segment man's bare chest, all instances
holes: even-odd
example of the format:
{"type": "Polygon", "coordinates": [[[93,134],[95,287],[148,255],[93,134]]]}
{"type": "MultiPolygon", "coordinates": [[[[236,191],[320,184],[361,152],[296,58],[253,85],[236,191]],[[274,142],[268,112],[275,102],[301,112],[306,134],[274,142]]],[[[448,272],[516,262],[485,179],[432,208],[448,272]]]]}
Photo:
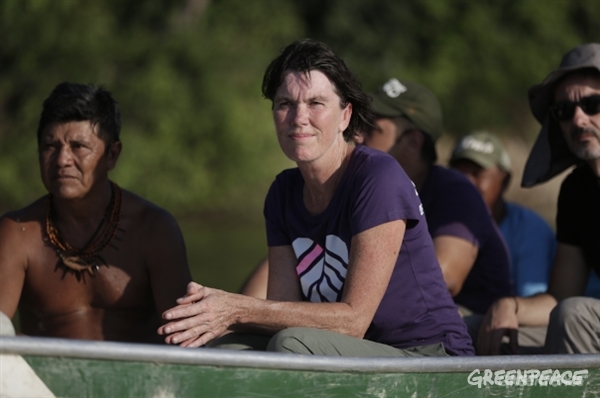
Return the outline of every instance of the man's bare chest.
{"type": "Polygon", "coordinates": [[[88,307],[104,309],[120,309],[127,310],[146,307],[153,304],[149,278],[144,259],[139,250],[128,250],[124,247],[110,247],[99,253],[103,261],[96,267],[77,271],[65,266],[55,248],[46,242],[42,242],[29,253],[24,286],[21,299],[23,304],[33,307],[42,314],[62,314],[88,307]]]}

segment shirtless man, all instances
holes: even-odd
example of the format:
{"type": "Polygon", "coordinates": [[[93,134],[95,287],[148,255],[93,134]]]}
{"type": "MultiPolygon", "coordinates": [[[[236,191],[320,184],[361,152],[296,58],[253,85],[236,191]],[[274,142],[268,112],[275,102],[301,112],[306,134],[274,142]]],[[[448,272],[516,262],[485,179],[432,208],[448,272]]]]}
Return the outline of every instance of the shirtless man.
{"type": "Polygon", "coordinates": [[[162,342],[155,331],[161,323],[160,314],[172,306],[191,280],[182,235],[174,218],[166,211],[119,187],[108,179],[108,172],[115,167],[122,148],[119,138],[120,117],[117,105],[109,92],[93,86],[63,83],[56,87],[44,104],[37,134],[41,177],[48,194],[22,209],[5,214],[0,220],[0,310],[11,318],[19,309],[21,333],[36,336],[140,342],[162,342]]]}

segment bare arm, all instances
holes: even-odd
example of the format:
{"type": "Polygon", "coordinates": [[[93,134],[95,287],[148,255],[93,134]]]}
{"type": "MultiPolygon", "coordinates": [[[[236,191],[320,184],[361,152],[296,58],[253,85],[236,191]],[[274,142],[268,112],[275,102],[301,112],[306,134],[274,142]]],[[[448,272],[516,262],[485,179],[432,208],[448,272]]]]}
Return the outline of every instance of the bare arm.
{"type": "Polygon", "coordinates": [[[270,275],[268,295],[269,300],[259,300],[195,285],[190,286],[186,297],[178,301],[180,306],[166,312],[163,317],[173,321],[159,329],[159,334],[168,334],[166,342],[188,346],[201,346],[233,325],[237,326],[251,325],[273,333],[288,327],[301,326],[325,329],[362,338],[372,319],[387,288],[401,245],[406,225],[404,220],[397,220],[377,226],[354,236],[352,242],[348,270],[341,302],[335,303],[316,303],[300,302],[300,287],[295,270],[296,260],[291,246],[272,247],[269,251],[270,275]]]}
{"type": "Polygon", "coordinates": [[[291,246],[269,247],[269,261],[272,265],[268,277],[269,280],[267,294],[267,299],[275,301],[288,301],[297,302],[302,301],[302,295],[298,277],[295,269],[297,262],[294,252],[291,246]]]}
{"type": "Polygon", "coordinates": [[[515,298],[511,297],[500,299],[493,304],[488,311],[481,326],[478,337],[478,353],[485,355],[492,355],[499,354],[502,337],[508,336],[512,353],[518,353],[517,332],[519,326],[548,326],[550,313],[559,301],[572,296],[583,295],[589,275],[589,267],[586,265],[581,248],[559,242],[552,271],[548,292],[525,298],[521,297],[515,298]]]}
{"type": "Polygon", "coordinates": [[[156,212],[152,217],[147,228],[149,236],[146,245],[145,260],[149,273],[155,304],[159,314],[174,306],[177,299],[185,293],[187,284],[192,280],[188,266],[184,241],[180,230],[176,222],[170,214],[161,210],[156,212]]]}
{"type": "Polygon", "coordinates": [[[0,311],[12,319],[16,312],[19,302],[25,278],[27,266],[27,244],[24,231],[19,225],[19,223],[4,215],[0,220],[0,311]]]}
{"type": "Polygon", "coordinates": [[[266,257],[254,270],[245,282],[240,291],[240,294],[257,298],[262,299],[266,299],[267,295],[268,276],[269,270],[268,264],[269,264],[268,260],[266,257]]]}
{"type": "Polygon", "coordinates": [[[465,281],[475,262],[478,252],[478,247],[472,243],[464,239],[448,235],[441,235],[433,239],[436,255],[441,268],[444,279],[450,293],[454,297],[460,292],[465,281]]]}
{"type": "Polygon", "coordinates": [[[497,355],[501,353],[502,340],[505,335],[509,338],[509,348],[512,354],[518,354],[518,330],[519,326],[544,326],[548,324],[549,315],[551,310],[557,303],[553,296],[547,293],[542,293],[527,298],[519,297],[506,297],[498,300],[491,305],[483,320],[478,333],[477,344],[477,350],[479,355],[497,355]]]}

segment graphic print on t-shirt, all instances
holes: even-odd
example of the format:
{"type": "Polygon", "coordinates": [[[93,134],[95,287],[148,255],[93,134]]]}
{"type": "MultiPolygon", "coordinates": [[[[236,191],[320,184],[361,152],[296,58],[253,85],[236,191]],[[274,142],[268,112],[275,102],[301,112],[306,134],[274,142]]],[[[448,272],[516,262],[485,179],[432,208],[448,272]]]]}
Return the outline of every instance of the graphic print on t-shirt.
{"type": "Polygon", "coordinates": [[[326,238],[325,249],[315,242],[308,238],[296,238],[292,244],[298,262],[296,268],[300,281],[303,294],[308,301],[315,302],[337,302],[341,297],[342,289],[346,276],[348,261],[348,249],[344,241],[334,235],[328,235],[326,238]]]}

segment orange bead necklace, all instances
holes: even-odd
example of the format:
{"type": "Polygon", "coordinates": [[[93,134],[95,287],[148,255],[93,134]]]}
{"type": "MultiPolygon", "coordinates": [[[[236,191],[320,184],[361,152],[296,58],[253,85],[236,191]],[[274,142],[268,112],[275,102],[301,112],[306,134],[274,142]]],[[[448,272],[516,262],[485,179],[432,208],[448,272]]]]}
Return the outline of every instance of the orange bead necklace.
{"type": "Polygon", "coordinates": [[[60,259],[61,263],[70,269],[78,272],[87,271],[92,275],[94,269],[99,271],[99,266],[106,263],[99,253],[112,243],[119,228],[122,199],[122,193],[119,187],[115,183],[111,181],[111,185],[112,191],[111,200],[106,210],[103,218],[94,234],[86,246],[82,249],[77,249],[64,240],[54,223],[56,217],[53,205],[52,195],[48,194],[46,218],[46,232],[50,242],[55,249],[60,259]]]}

